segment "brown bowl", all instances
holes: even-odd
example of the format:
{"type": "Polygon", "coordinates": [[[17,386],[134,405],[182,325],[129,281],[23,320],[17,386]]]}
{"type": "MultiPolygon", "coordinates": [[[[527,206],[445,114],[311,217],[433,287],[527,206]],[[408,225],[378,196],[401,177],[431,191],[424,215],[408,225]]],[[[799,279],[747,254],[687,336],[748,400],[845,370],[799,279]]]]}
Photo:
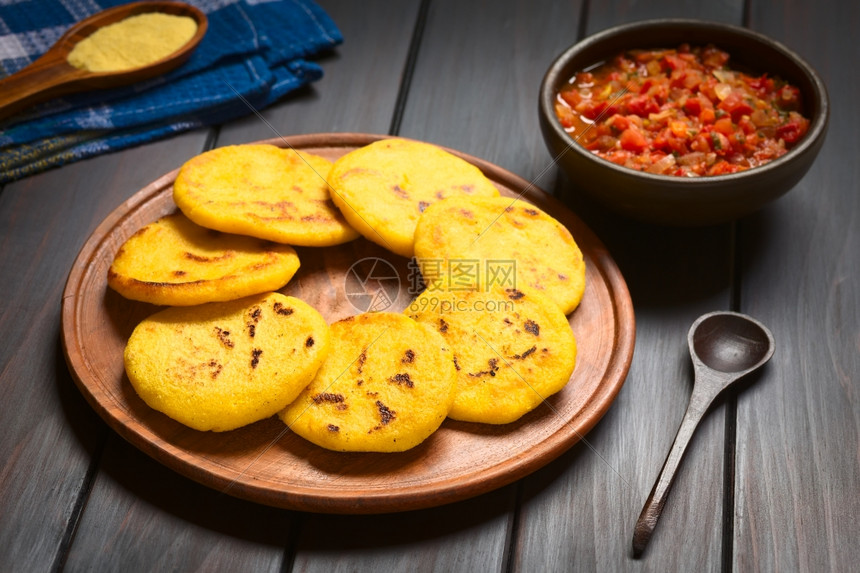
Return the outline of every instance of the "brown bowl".
{"type": "Polygon", "coordinates": [[[539,112],[541,129],[549,151],[569,178],[573,187],[586,193],[613,211],[628,217],[654,223],[681,226],[700,226],[730,221],[753,212],[790,190],[806,174],[824,142],[829,116],[829,103],[825,86],[813,69],[797,55],[778,42],[747,29],[723,24],[691,20],[653,20],[615,27],[593,35],[576,44],[558,56],[546,72],[540,90],[539,112]],[[556,117],[554,108],[558,91],[575,73],[630,49],[671,48],[684,43],[698,45],[713,44],[729,53],[731,65],[779,76],[801,90],[805,116],[810,119],[809,130],[802,140],[783,156],[764,165],[733,174],[696,177],[681,177],[644,173],[618,165],[597,156],[577,143],[563,128],[556,117]]]}

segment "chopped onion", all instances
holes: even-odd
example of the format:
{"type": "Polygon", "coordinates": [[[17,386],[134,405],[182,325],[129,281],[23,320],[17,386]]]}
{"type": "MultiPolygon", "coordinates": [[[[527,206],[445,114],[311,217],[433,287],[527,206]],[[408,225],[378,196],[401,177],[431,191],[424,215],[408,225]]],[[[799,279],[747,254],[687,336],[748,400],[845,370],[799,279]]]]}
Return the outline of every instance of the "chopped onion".
{"type": "Polygon", "coordinates": [[[677,162],[681,165],[687,166],[694,165],[698,163],[704,162],[706,158],[705,153],[701,152],[690,152],[679,157],[677,162]]]}
{"type": "Polygon", "coordinates": [[[654,174],[659,174],[663,173],[671,168],[675,166],[676,162],[673,155],[670,154],[665,156],[654,164],[647,168],[647,172],[654,174]]]}
{"type": "Polygon", "coordinates": [[[672,108],[663,110],[658,113],[649,113],[648,120],[655,122],[659,122],[670,117],[673,117],[676,113],[672,108]]]}
{"type": "Polygon", "coordinates": [[[735,76],[733,72],[725,70],[714,70],[713,74],[720,82],[725,83],[730,83],[735,81],[735,76]]]}
{"type": "Polygon", "coordinates": [[[726,83],[722,82],[718,83],[714,86],[714,90],[717,96],[720,100],[724,100],[730,94],[732,90],[732,86],[726,83]]]}
{"type": "Polygon", "coordinates": [[[769,116],[765,111],[760,109],[755,109],[750,116],[750,119],[755,126],[759,128],[769,126],[775,125],[777,123],[776,118],[769,116]]]}

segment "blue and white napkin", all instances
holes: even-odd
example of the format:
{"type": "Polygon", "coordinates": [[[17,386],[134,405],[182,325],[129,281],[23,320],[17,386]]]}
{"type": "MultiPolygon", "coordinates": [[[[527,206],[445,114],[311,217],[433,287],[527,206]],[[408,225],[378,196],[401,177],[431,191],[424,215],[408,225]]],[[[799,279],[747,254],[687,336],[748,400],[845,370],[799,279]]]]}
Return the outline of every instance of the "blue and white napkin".
{"type": "MultiPolygon", "coordinates": [[[[291,91],[323,76],[321,66],[307,59],[342,42],[340,31],[326,13],[311,0],[185,0],[206,12],[210,27],[188,62],[161,77],[130,86],[71,95],[35,107],[0,122],[0,183],[8,182],[80,159],[145,143],[187,130],[222,123],[264,108],[291,91]]],[[[119,0],[7,0],[0,3],[0,78],[15,72],[37,59],[74,23],[98,11],[126,2],[119,0]]]]}

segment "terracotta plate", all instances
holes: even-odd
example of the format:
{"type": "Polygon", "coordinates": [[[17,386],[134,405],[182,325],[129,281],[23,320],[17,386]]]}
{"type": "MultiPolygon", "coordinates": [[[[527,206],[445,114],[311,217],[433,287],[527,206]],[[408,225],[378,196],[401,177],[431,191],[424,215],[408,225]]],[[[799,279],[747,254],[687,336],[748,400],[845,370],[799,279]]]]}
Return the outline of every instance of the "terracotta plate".
{"type": "MultiPolygon", "coordinates": [[[[123,298],[106,287],[107,270],[119,246],[140,227],[176,209],[171,196],[176,171],[168,173],[135,194],[103,221],[84,245],[70,273],[62,301],[62,338],[68,365],[81,392],[109,425],[127,440],[162,463],[203,484],[234,496],[282,508],[331,513],[372,513],[407,510],[440,505],[478,495],[511,482],[548,463],[581,439],[606,412],[624,382],[632,358],[634,342],[634,316],[629,293],[617,266],[596,236],[560,203],[516,175],[484,161],[454,151],[483,170],[505,195],[516,196],[525,190],[524,198],[550,213],[568,227],[585,255],[588,283],[582,303],[569,317],[579,348],[576,368],[566,388],[519,421],[502,427],[448,421],[423,444],[407,452],[395,454],[338,453],[321,449],[293,434],[275,417],[229,433],[208,433],[192,430],[147,407],[136,395],[124,373],[122,355],[125,343],[136,324],[159,308],[123,298]]],[[[383,280],[365,284],[369,294],[387,292],[372,303],[392,311],[403,311],[411,300],[417,276],[408,261],[362,239],[334,248],[298,248],[302,268],[283,292],[299,297],[316,307],[331,322],[356,313],[373,298],[355,295],[374,263],[387,270],[383,280]],[[390,288],[395,275],[400,287],[390,288]]],[[[278,146],[288,145],[333,159],[382,137],[362,134],[314,134],[267,141],[278,146]]]]}

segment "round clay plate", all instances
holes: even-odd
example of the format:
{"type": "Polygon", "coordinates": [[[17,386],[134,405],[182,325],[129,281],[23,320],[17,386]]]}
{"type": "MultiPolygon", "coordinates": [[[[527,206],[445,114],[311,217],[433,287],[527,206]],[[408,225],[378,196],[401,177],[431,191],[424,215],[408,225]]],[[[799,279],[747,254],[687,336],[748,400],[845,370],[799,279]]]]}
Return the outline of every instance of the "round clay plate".
{"type": "MultiPolygon", "coordinates": [[[[628,289],[614,261],[594,234],[564,206],[523,179],[485,161],[449,150],[481,168],[505,196],[520,196],[557,218],[569,229],[584,254],[587,269],[586,288],[582,303],[568,318],[579,345],[575,371],[564,389],[515,423],[501,426],[445,421],[439,430],[418,447],[397,454],[341,453],[322,449],[293,434],[276,416],[228,433],[194,431],[149,408],[135,393],[124,372],[123,349],[132,329],[142,320],[160,308],[123,298],[106,286],[107,271],[118,248],[141,227],[176,209],[171,196],[176,171],[168,173],[135,194],[103,221],[83,247],[71,271],[62,300],[62,335],[66,358],[77,385],[94,409],[124,438],[165,465],[209,487],[248,500],[289,509],[334,513],[378,513],[436,506],[471,497],[512,482],[548,463],[581,439],[606,412],[624,382],[632,358],[634,343],[634,315],[628,289]]],[[[369,294],[387,289],[388,297],[376,297],[375,308],[398,312],[405,309],[413,297],[418,276],[409,261],[361,238],[348,244],[327,248],[298,248],[302,268],[281,292],[299,297],[317,308],[330,323],[359,312],[372,298],[355,295],[361,276],[371,276],[374,262],[388,272],[363,285],[369,294]],[[395,268],[400,289],[390,290],[393,274],[388,266],[395,268]]],[[[347,152],[384,137],[364,134],[313,134],[266,141],[271,144],[304,150],[334,160],[347,152]]]]}

